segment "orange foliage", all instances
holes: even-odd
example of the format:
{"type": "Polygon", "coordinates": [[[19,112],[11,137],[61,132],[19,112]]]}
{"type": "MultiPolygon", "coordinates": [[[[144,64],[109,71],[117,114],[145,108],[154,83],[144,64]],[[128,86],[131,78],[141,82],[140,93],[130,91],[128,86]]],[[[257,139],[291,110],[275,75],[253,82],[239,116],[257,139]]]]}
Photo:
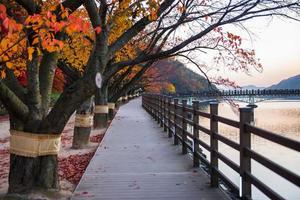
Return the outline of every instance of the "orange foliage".
{"type": "MultiPolygon", "coordinates": [[[[6,70],[12,69],[17,77],[22,75],[26,69],[28,62],[32,60],[34,52],[40,57],[42,57],[44,51],[51,52],[58,52],[63,50],[65,46],[69,46],[64,39],[56,36],[56,33],[61,32],[66,32],[69,36],[74,38],[76,34],[79,35],[90,34],[92,29],[89,21],[82,13],[82,11],[77,11],[70,15],[67,9],[64,9],[59,2],[55,0],[43,1],[41,6],[42,10],[39,14],[29,15],[23,13],[22,19],[20,18],[19,23],[9,17],[6,12],[7,10],[5,5],[0,4],[0,25],[1,29],[0,52],[0,77],[5,79],[6,70]],[[26,32],[30,31],[33,32],[29,41],[26,41],[26,32]],[[60,11],[59,15],[54,14],[57,10],[58,8],[60,11]]],[[[93,31],[98,33],[102,30],[98,28],[93,31]]],[[[19,17],[21,11],[13,11],[18,13],[19,17]]]]}
{"type": "MultiPolygon", "coordinates": [[[[176,92],[176,88],[174,84],[166,80],[163,76],[155,66],[155,65],[151,67],[150,67],[143,76],[143,78],[142,82],[144,86],[144,88],[147,92],[156,93],[174,93],[176,92]]],[[[165,66],[164,67],[164,72],[167,73],[171,73],[170,69],[168,65],[167,65],[165,66]]]]}
{"type": "Polygon", "coordinates": [[[2,4],[0,4],[0,26],[1,32],[0,39],[1,37],[0,44],[0,78],[5,78],[5,68],[10,69],[16,69],[15,74],[19,76],[19,70],[25,67],[25,63],[22,59],[22,52],[24,51],[24,47],[25,43],[24,36],[21,32],[23,28],[23,25],[19,24],[14,20],[9,18],[6,12],[6,7],[2,4]],[[17,65],[17,67],[14,66],[17,65]]]}

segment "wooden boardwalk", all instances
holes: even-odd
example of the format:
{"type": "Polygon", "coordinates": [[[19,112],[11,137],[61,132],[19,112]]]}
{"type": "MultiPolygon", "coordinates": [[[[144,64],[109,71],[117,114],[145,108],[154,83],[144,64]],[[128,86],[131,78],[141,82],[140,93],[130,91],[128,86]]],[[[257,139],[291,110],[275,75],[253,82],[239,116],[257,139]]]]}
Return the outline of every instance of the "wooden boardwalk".
{"type": "Polygon", "coordinates": [[[141,107],[141,98],[132,101],[121,107],[109,128],[102,142],[96,152],[74,193],[72,200],[93,199],[102,200],[107,199],[114,200],[125,199],[132,199],[141,200],[148,199],[197,200],[201,199],[210,200],[216,200],[229,199],[222,191],[217,188],[210,188],[208,177],[199,169],[192,167],[192,160],[186,155],[181,155],[181,149],[173,145],[171,140],[154,121],[146,111],[141,107]]]}

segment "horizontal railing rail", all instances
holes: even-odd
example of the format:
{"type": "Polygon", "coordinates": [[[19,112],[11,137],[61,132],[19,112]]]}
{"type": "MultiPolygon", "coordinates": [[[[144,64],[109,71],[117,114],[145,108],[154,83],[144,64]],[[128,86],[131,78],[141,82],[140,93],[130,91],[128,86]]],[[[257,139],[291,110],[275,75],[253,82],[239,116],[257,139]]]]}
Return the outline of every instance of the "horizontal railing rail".
{"type": "Polygon", "coordinates": [[[171,96],[176,97],[188,97],[192,96],[195,97],[211,97],[224,96],[222,97],[231,96],[247,96],[251,95],[262,96],[300,96],[300,89],[248,89],[242,89],[240,90],[204,90],[196,92],[190,93],[182,93],[170,94],[171,96]]]}
{"type": "MultiPolygon", "coordinates": [[[[300,187],[300,179],[299,175],[272,161],[259,153],[255,152],[251,147],[251,134],[253,134],[277,144],[291,149],[300,152],[300,142],[284,137],[272,132],[251,125],[254,115],[253,108],[248,107],[239,109],[240,113],[240,120],[236,121],[218,115],[218,103],[210,103],[210,113],[200,111],[198,101],[193,101],[193,106],[187,105],[187,100],[183,100],[179,105],[179,100],[167,96],[152,94],[144,94],[142,98],[142,104],[146,111],[151,114],[156,121],[167,131],[170,138],[172,137],[176,146],[180,142],[182,146],[182,153],[185,154],[190,150],[193,156],[193,162],[195,167],[199,167],[201,162],[208,169],[210,176],[210,185],[217,188],[221,180],[234,193],[244,199],[251,199],[252,192],[251,187],[253,185],[266,195],[272,199],[284,199],[283,197],[252,174],[251,169],[251,160],[254,160],[275,173],[297,186],[300,187]],[[218,133],[218,123],[222,123],[240,130],[239,131],[239,143],[236,142],[218,133]],[[219,170],[219,160],[224,163],[240,175],[241,179],[240,188],[235,184],[224,174],[219,170]],[[218,144],[219,141],[238,151],[240,155],[240,163],[238,164],[219,151],[218,144]],[[199,117],[203,117],[210,120],[210,129],[199,124],[199,117]],[[208,135],[210,140],[209,144],[199,138],[199,131],[208,135]],[[201,148],[203,148],[210,152],[210,161],[204,155],[201,148]],[[189,125],[191,131],[186,130],[189,125]]],[[[297,93],[298,89],[291,92],[297,93]]]]}

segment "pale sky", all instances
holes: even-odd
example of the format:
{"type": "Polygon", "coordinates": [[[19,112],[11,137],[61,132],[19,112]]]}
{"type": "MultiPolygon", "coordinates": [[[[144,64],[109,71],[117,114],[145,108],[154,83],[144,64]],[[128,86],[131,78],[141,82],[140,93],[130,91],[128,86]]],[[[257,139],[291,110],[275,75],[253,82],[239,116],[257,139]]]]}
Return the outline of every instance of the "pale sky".
{"type": "MultiPolygon", "coordinates": [[[[249,22],[246,25],[255,35],[250,38],[246,35],[243,35],[246,37],[245,44],[251,48],[255,49],[257,57],[260,59],[264,69],[262,73],[260,73],[253,69],[250,76],[243,73],[236,73],[231,71],[223,70],[219,72],[223,77],[227,77],[235,81],[241,86],[253,84],[259,86],[269,86],[282,80],[298,74],[300,74],[300,22],[290,21],[292,20],[274,18],[270,21],[265,19],[256,19],[249,22]]],[[[216,73],[212,71],[209,75],[216,73]]],[[[193,70],[197,71],[194,67],[193,70]]]]}
{"type": "Polygon", "coordinates": [[[262,73],[258,73],[254,71],[252,76],[249,76],[240,74],[234,78],[240,85],[244,85],[251,84],[262,86],[268,86],[277,82],[283,79],[300,74],[300,22],[291,21],[291,20],[274,19],[269,23],[263,22],[263,20],[259,20],[262,22],[259,27],[254,30],[257,35],[254,39],[253,46],[256,52],[258,58],[260,58],[264,69],[262,73]]]}

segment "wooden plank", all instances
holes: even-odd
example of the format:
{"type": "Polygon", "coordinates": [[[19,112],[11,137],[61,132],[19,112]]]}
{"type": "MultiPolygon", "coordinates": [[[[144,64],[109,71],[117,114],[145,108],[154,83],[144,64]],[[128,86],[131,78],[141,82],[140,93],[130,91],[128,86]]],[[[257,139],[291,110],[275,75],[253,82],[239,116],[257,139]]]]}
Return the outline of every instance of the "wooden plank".
{"type": "Polygon", "coordinates": [[[121,107],[119,111],[108,129],[106,134],[90,163],[82,179],[74,192],[72,199],[76,200],[89,199],[109,200],[116,199],[171,199],[175,200],[184,199],[194,200],[199,199],[229,199],[219,188],[211,188],[209,185],[209,179],[200,168],[193,168],[193,163],[188,155],[182,155],[179,147],[172,144],[172,140],[151,118],[141,107],[141,99],[135,99],[121,107]]]}

